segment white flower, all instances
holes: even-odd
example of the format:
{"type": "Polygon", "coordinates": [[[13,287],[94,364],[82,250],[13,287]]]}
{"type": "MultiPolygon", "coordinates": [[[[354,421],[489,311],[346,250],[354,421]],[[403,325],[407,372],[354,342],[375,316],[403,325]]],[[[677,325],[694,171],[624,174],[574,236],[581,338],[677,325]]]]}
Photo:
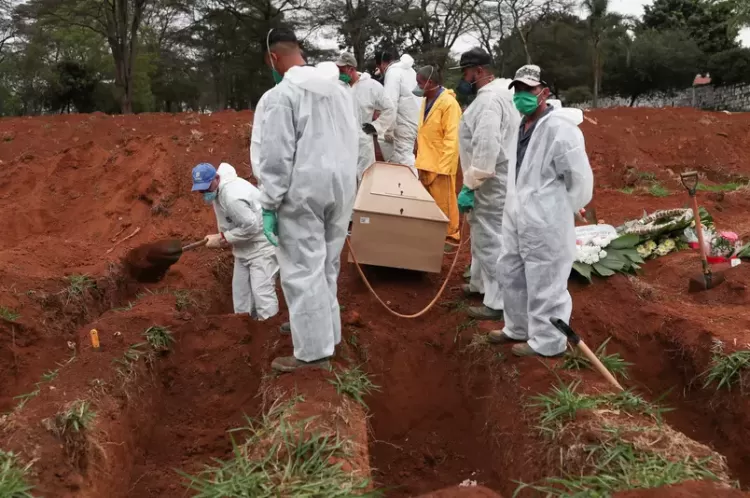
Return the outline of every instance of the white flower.
{"type": "Polygon", "coordinates": [[[607,252],[603,250],[601,250],[598,255],[598,256],[600,260],[606,258],[607,256],[607,252]]]}

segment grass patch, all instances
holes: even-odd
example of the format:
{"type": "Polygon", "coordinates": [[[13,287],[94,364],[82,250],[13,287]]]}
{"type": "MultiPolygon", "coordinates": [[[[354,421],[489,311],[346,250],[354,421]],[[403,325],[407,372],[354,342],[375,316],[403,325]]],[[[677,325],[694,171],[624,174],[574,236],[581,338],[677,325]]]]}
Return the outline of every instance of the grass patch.
{"type": "Polygon", "coordinates": [[[67,433],[79,433],[90,427],[95,417],[95,412],[91,409],[90,402],[82,400],[76,400],[65,411],[57,414],[55,418],[55,422],[59,435],[63,436],[67,433]]]}
{"type": "Polygon", "coordinates": [[[576,390],[580,384],[580,381],[575,381],[570,384],[558,386],[554,387],[550,393],[535,396],[531,399],[535,401],[531,406],[541,408],[540,420],[540,424],[543,430],[548,431],[554,431],[560,428],[564,423],[574,419],[579,411],[584,410],[590,410],[598,406],[603,400],[576,392],[576,390]]]}
{"type": "Polygon", "coordinates": [[[471,340],[467,346],[463,350],[471,353],[475,353],[484,350],[488,349],[490,346],[487,333],[475,332],[473,335],[471,340]]]}
{"type": "Polygon", "coordinates": [[[168,328],[159,326],[151,326],[143,333],[147,341],[155,351],[163,352],[171,350],[171,345],[174,341],[172,334],[168,328]]]}
{"type": "Polygon", "coordinates": [[[182,311],[186,310],[194,304],[194,301],[189,290],[175,290],[173,293],[175,297],[176,301],[175,306],[178,311],[182,311]]]}
{"type": "Polygon", "coordinates": [[[454,299],[456,300],[451,300],[439,303],[439,305],[444,308],[451,312],[463,312],[467,311],[469,307],[469,303],[464,299],[454,299]]]}
{"type": "Polygon", "coordinates": [[[634,193],[635,190],[634,187],[624,187],[619,190],[621,193],[629,195],[634,193]]]}
{"type": "MultiPolygon", "coordinates": [[[[611,338],[607,338],[597,349],[595,353],[604,366],[616,377],[620,377],[625,379],[629,378],[627,369],[633,364],[626,361],[617,353],[611,354],[607,354],[606,347],[611,338]]],[[[566,354],[561,368],[572,370],[580,370],[586,368],[592,368],[590,361],[577,349],[570,351],[566,354]]]]}
{"type": "Polygon", "coordinates": [[[734,182],[729,182],[724,184],[710,185],[699,183],[696,189],[700,191],[713,192],[729,192],[734,191],[747,186],[748,184],[744,183],[734,182]]]}
{"type": "Polygon", "coordinates": [[[656,174],[651,172],[639,172],[638,175],[639,179],[652,182],[656,181],[656,174]]]}
{"type": "Polygon", "coordinates": [[[34,488],[27,483],[27,479],[31,465],[21,466],[15,454],[11,452],[7,452],[0,450],[0,496],[11,498],[31,498],[34,496],[29,492],[34,488]]]}
{"type": "Polygon", "coordinates": [[[646,399],[630,390],[626,390],[607,397],[607,402],[615,408],[633,413],[639,413],[650,416],[660,422],[662,421],[662,414],[673,410],[670,408],[661,406],[659,403],[663,396],[651,404],[646,399]]]}
{"type": "Polygon", "coordinates": [[[187,480],[186,487],[195,492],[197,498],[249,497],[260,498],[275,498],[281,496],[341,498],[348,498],[353,496],[376,497],[383,496],[379,491],[368,491],[369,481],[353,473],[344,471],[342,460],[348,457],[346,443],[337,434],[325,435],[308,431],[310,420],[295,423],[289,421],[295,400],[281,405],[276,405],[259,420],[247,419],[247,426],[233,431],[233,458],[226,460],[219,460],[198,474],[193,476],[177,471],[187,480]],[[234,434],[246,434],[245,442],[237,444],[234,434]]]}
{"type": "Polygon", "coordinates": [[[750,350],[740,350],[726,355],[723,350],[723,343],[720,341],[715,341],[712,350],[712,357],[709,369],[703,374],[706,378],[704,385],[705,388],[712,384],[716,384],[716,391],[725,388],[730,391],[734,384],[739,384],[741,391],[744,391],[744,384],[742,376],[743,371],[750,368],[750,350]]]}
{"type": "Polygon", "coordinates": [[[19,319],[21,315],[15,310],[4,306],[0,306],[0,316],[6,320],[13,322],[19,319]]]}
{"type": "Polygon", "coordinates": [[[132,344],[120,358],[115,358],[112,362],[116,365],[115,370],[121,379],[123,387],[128,383],[135,379],[137,371],[136,366],[137,362],[142,358],[145,358],[147,362],[153,361],[153,352],[146,351],[143,349],[148,343],[144,342],[142,343],[132,344]]]}
{"type": "Polygon", "coordinates": [[[335,386],[338,393],[349,396],[366,408],[368,408],[363,399],[364,396],[380,389],[380,387],[372,383],[367,373],[362,370],[360,366],[356,366],[339,372],[334,371],[335,379],[328,381],[335,386]]]}
{"type": "Polygon", "coordinates": [[[670,195],[670,191],[658,183],[654,183],[649,189],[650,194],[655,197],[666,197],[670,195]]]}

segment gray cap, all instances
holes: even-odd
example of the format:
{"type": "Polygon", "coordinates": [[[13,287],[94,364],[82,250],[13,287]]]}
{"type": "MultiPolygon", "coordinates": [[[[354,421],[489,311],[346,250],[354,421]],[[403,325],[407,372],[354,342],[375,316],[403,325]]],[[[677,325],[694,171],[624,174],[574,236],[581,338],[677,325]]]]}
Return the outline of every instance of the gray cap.
{"type": "Polygon", "coordinates": [[[547,85],[541,78],[541,68],[536,65],[526,65],[518,69],[513,80],[509,86],[509,89],[513,88],[516,83],[519,82],[531,87],[535,87],[541,85],[547,85]]]}
{"type": "Polygon", "coordinates": [[[341,67],[346,66],[357,67],[357,61],[355,57],[352,53],[348,52],[342,52],[339,56],[335,63],[337,66],[341,67]]]}

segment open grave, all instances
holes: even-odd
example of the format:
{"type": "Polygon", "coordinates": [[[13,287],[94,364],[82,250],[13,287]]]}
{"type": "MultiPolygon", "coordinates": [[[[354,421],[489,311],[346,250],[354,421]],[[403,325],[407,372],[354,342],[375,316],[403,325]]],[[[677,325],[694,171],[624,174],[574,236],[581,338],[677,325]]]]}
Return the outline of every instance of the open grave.
{"type": "MultiPolygon", "coordinates": [[[[544,496],[546,488],[572,494],[578,485],[612,490],[680,484],[675,488],[624,491],[616,496],[745,496],[731,486],[750,487],[750,405],[743,389],[744,370],[721,389],[705,375],[722,359],[750,347],[749,264],[732,269],[722,287],[700,294],[687,294],[687,275],[700,267],[695,252],[683,251],[649,262],[640,277],[619,275],[590,284],[571,280],[574,302],[573,327],[594,350],[607,341],[604,352],[628,392],[619,395],[575,356],[559,360],[515,359],[507,348],[489,346],[482,335],[497,325],[466,320],[461,275],[454,275],[438,305],[418,320],[393,318],[374,300],[352,265],[343,262],[339,288],[345,329],[332,372],[313,371],[278,377],[269,372],[273,357],[291,352],[291,340],[277,332],[286,315],[261,323],[231,314],[231,255],[202,249],[185,254],[159,283],[141,284],[125,279],[119,260],[133,246],[163,238],[197,241],[214,228],[213,212],[189,192],[189,169],[199,161],[229,162],[246,174],[250,112],[208,115],[153,115],[110,117],[100,114],[1,120],[0,133],[14,138],[0,143],[0,202],[9,216],[0,245],[0,353],[2,361],[0,448],[37,497],[144,497],[223,496],[271,481],[280,486],[272,496],[295,496],[304,482],[321,496],[351,496],[370,493],[388,496],[544,496]],[[91,329],[97,330],[101,348],[92,347],[91,329]],[[289,469],[289,460],[297,463],[283,480],[277,469],[289,469]]],[[[750,237],[750,197],[745,184],[750,168],[740,144],[750,135],[750,118],[685,110],[656,111],[623,109],[588,113],[584,128],[597,181],[595,204],[599,218],[614,225],[652,210],[683,206],[687,200],[675,175],[684,168],[700,169],[709,185],[737,184],[737,188],[701,193],[703,203],[721,224],[750,237]],[[706,125],[723,134],[705,138],[706,125]]],[[[453,259],[447,255],[440,275],[368,267],[365,272],[382,299],[400,313],[415,313],[432,299],[453,259]]],[[[468,265],[468,253],[459,254],[459,269],[468,265]]]]}

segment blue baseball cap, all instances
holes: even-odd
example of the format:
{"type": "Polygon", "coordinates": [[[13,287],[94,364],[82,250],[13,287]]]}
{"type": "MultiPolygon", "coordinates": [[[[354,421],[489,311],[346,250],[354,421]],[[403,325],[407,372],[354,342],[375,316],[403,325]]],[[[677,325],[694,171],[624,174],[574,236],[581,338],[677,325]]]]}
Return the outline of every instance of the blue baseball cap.
{"type": "Polygon", "coordinates": [[[201,163],[194,167],[192,171],[192,176],[193,182],[192,191],[203,191],[208,189],[212,181],[216,175],[216,170],[210,163],[201,163]]]}

